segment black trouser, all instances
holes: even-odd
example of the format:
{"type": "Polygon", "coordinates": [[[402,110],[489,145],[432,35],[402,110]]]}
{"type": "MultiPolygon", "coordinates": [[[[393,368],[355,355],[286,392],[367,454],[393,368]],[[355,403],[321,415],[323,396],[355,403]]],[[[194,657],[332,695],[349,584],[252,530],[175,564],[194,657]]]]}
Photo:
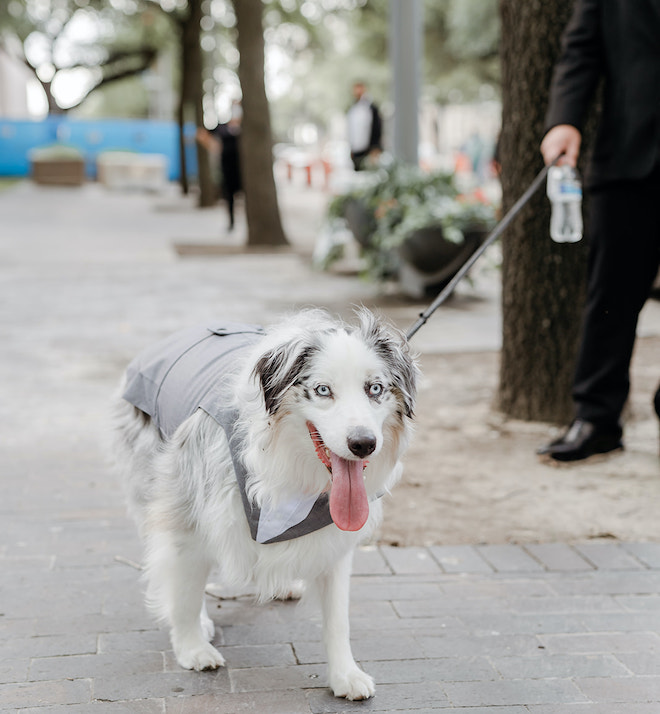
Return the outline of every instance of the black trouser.
{"type": "Polygon", "coordinates": [[[593,190],[590,197],[589,230],[591,241],[588,271],[588,284],[582,338],[573,389],[577,417],[607,427],[617,425],[629,391],[629,368],[634,346],[638,316],[650,292],[660,264],[660,166],[648,179],[615,183],[593,190]]]}
{"type": "Polygon", "coordinates": [[[235,219],[234,211],[235,195],[242,190],[242,185],[238,155],[235,151],[230,153],[223,153],[221,162],[222,184],[222,192],[223,196],[227,202],[229,217],[229,225],[230,229],[234,227],[235,219]]]}
{"type": "Polygon", "coordinates": [[[364,169],[364,161],[368,156],[371,150],[367,148],[367,150],[359,152],[351,152],[351,157],[354,167],[355,171],[359,171],[364,169]]]}

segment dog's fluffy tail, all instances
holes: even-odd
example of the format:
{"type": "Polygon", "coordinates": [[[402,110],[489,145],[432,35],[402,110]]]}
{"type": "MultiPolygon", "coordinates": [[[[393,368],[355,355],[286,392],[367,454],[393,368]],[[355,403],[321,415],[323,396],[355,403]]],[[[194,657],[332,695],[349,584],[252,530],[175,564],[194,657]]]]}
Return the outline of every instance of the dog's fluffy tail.
{"type": "Polygon", "coordinates": [[[123,388],[122,383],[114,400],[111,417],[113,422],[111,431],[112,437],[109,447],[109,458],[116,472],[121,475],[129,511],[141,530],[145,519],[145,507],[150,499],[149,494],[153,481],[153,459],[163,446],[157,429],[149,416],[126,401],[122,398],[123,388]]]}

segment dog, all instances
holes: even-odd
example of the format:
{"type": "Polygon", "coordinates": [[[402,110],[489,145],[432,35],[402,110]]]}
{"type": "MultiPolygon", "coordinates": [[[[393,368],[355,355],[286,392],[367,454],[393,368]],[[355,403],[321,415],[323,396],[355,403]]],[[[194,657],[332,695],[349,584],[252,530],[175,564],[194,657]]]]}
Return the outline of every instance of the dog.
{"type": "Polygon", "coordinates": [[[210,569],[217,567],[223,580],[235,587],[255,589],[260,602],[300,592],[300,582],[319,597],[330,687],[336,696],[354,700],[370,698],[375,692],[373,680],[354,662],[349,639],[349,582],[354,548],[373,533],[382,516],[381,497],[401,478],[401,458],[411,437],[418,368],[403,334],[361,307],[354,325],[332,318],[325,310],[306,309],[269,328],[229,323],[186,329],[144,351],[129,365],[116,399],[114,454],[124,472],[129,506],[144,542],[148,606],[159,619],[168,623],[175,657],[182,667],[196,670],[215,669],[226,662],[212,643],[215,627],[206,610],[204,592],[210,569]]]}

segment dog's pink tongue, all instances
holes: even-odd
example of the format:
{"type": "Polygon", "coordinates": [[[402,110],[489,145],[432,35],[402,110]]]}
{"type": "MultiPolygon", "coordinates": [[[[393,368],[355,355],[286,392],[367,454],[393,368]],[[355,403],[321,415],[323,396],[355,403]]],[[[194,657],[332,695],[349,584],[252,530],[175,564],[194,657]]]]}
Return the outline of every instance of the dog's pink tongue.
{"type": "Polygon", "coordinates": [[[332,484],[329,502],[331,516],[335,524],[341,529],[347,531],[357,531],[366,523],[369,513],[369,505],[363,478],[364,462],[360,460],[356,461],[346,460],[330,451],[330,456],[332,468],[332,484]]]}

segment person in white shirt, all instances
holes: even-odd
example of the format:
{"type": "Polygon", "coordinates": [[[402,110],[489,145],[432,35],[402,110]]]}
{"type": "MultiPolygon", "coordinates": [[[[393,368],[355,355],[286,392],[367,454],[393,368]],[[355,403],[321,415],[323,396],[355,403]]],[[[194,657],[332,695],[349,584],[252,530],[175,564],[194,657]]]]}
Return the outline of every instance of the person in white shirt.
{"type": "Polygon", "coordinates": [[[353,94],[355,101],[348,111],[347,118],[347,129],[351,155],[355,170],[361,170],[367,157],[375,158],[382,150],[381,140],[382,132],[382,123],[379,110],[366,94],[366,85],[362,82],[356,82],[353,86],[353,94]]]}

